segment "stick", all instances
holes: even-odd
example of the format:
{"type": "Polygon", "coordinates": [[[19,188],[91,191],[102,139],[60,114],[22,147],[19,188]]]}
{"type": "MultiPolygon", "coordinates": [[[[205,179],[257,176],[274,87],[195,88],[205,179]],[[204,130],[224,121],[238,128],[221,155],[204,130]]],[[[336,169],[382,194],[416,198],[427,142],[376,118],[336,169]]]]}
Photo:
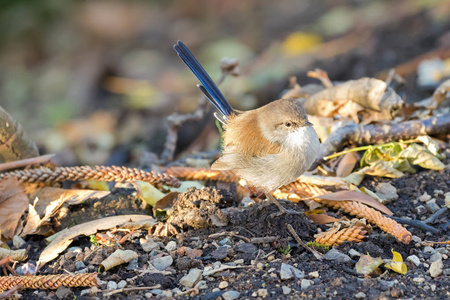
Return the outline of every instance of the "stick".
{"type": "Polygon", "coordinates": [[[290,224],[286,224],[286,226],[288,230],[292,235],[297,242],[299,244],[304,247],[307,251],[311,252],[316,258],[317,259],[321,261],[322,259],[323,261],[323,255],[321,254],[317,251],[307,246],[301,239],[290,224]]]}

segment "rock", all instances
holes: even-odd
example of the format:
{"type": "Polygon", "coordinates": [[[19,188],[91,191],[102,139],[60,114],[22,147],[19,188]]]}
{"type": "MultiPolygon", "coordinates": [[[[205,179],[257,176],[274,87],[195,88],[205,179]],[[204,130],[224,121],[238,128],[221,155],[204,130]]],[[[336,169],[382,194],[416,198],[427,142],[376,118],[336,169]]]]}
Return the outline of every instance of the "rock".
{"type": "Polygon", "coordinates": [[[165,247],[166,251],[170,252],[175,250],[177,249],[177,245],[175,241],[169,241],[165,247]]]}
{"type": "Polygon", "coordinates": [[[122,280],[117,284],[117,288],[120,289],[124,288],[127,284],[128,283],[124,280],[122,280]]]}
{"type": "Polygon", "coordinates": [[[67,287],[63,286],[60,286],[56,291],[56,295],[58,298],[59,299],[64,299],[71,298],[70,296],[72,293],[71,289],[67,287]]]}
{"type": "Polygon", "coordinates": [[[347,263],[352,261],[352,260],[348,255],[344,254],[333,248],[324,255],[324,258],[328,260],[334,260],[343,263],[347,263]]]}
{"type": "Polygon", "coordinates": [[[113,281],[108,281],[107,286],[107,290],[113,290],[117,289],[117,283],[113,281]]]}
{"type": "Polygon", "coordinates": [[[207,289],[208,287],[207,282],[205,280],[201,280],[199,281],[195,284],[194,288],[201,290],[203,289],[207,289]]]}
{"type": "Polygon", "coordinates": [[[420,264],[420,259],[415,255],[411,255],[407,257],[406,260],[411,262],[418,267],[420,264]]]}
{"type": "Polygon", "coordinates": [[[240,293],[236,291],[228,291],[222,294],[222,298],[225,300],[231,300],[238,299],[240,297],[240,293]]]}
{"type": "Polygon", "coordinates": [[[314,272],[310,272],[308,275],[313,278],[319,278],[319,274],[318,271],[312,271],[314,272]]]}
{"type": "Polygon", "coordinates": [[[348,251],[348,255],[349,254],[351,258],[360,257],[361,253],[353,249],[351,249],[348,251]]]}
{"type": "Polygon", "coordinates": [[[263,297],[263,298],[267,296],[268,294],[268,293],[267,289],[258,289],[257,293],[259,297],[263,297]]]}
{"type": "Polygon", "coordinates": [[[432,263],[438,260],[442,260],[442,258],[443,258],[441,253],[440,252],[436,252],[429,258],[429,262],[432,263]]]}
{"type": "Polygon", "coordinates": [[[218,248],[211,254],[212,258],[216,259],[217,260],[221,260],[227,257],[228,255],[228,253],[229,247],[225,246],[222,246],[218,248]]]}
{"type": "Polygon", "coordinates": [[[188,274],[181,278],[179,282],[180,284],[186,287],[192,288],[202,277],[202,275],[203,271],[199,269],[195,268],[194,268],[190,270],[188,274]]]}
{"type": "Polygon", "coordinates": [[[239,206],[243,207],[247,207],[254,204],[255,202],[255,201],[248,197],[244,197],[239,204],[239,206]]]}
{"type": "Polygon", "coordinates": [[[128,263],[127,270],[130,270],[128,271],[136,270],[138,267],[138,258],[132,260],[128,263]]]}
{"type": "Polygon", "coordinates": [[[230,284],[226,281],[221,281],[219,285],[219,289],[224,289],[228,287],[229,285],[230,284]]]}
{"type": "Polygon", "coordinates": [[[311,280],[303,279],[301,281],[301,289],[304,290],[310,287],[312,283],[312,281],[311,280]]]}
{"type": "Polygon", "coordinates": [[[67,249],[67,252],[72,252],[76,254],[82,253],[83,251],[81,247],[71,247],[67,249]]]}
{"type": "Polygon", "coordinates": [[[414,241],[416,243],[421,243],[422,241],[423,240],[419,237],[414,235],[412,237],[412,241],[414,241]]]}
{"type": "Polygon", "coordinates": [[[393,200],[397,200],[398,198],[397,189],[389,183],[380,183],[375,187],[375,191],[378,196],[382,201],[383,205],[393,200]]]}
{"type": "Polygon", "coordinates": [[[235,248],[236,251],[246,253],[252,254],[256,252],[258,250],[256,246],[252,244],[248,243],[242,243],[238,245],[235,248]]]}
{"type": "Polygon", "coordinates": [[[391,297],[396,298],[402,297],[404,294],[403,290],[395,287],[393,288],[392,288],[390,292],[391,296],[391,297]]]}
{"type": "Polygon", "coordinates": [[[362,292],[360,292],[354,295],[355,297],[355,298],[359,299],[363,299],[366,298],[366,294],[362,292]]]}
{"type": "Polygon", "coordinates": [[[418,215],[422,215],[426,213],[427,211],[427,209],[422,205],[420,205],[415,208],[418,215]]]}
{"type": "Polygon", "coordinates": [[[83,263],[85,262],[80,261],[76,261],[75,264],[75,266],[76,270],[80,270],[85,268],[87,266],[83,263]]]}
{"type": "Polygon", "coordinates": [[[290,288],[287,286],[282,286],[282,291],[284,295],[287,295],[291,293],[291,288],[290,288]]]}
{"type": "Polygon", "coordinates": [[[227,237],[225,238],[218,242],[220,243],[217,243],[221,246],[225,246],[226,245],[231,246],[232,244],[231,240],[227,237]]]}
{"type": "Polygon", "coordinates": [[[443,264],[442,259],[441,259],[432,263],[429,269],[430,275],[430,276],[434,278],[442,274],[443,268],[443,264]]]}
{"type": "Polygon", "coordinates": [[[423,195],[418,198],[421,202],[426,202],[432,198],[431,196],[427,194],[427,193],[426,191],[423,195]]]}
{"type": "Polygon", "coordinates": [[[435,249],[433,247],[429,246],[425,246],[423,251],[426,253],[434,253],[435,251],[435,249]]]}
{"type": "Polygon", "coordinates": [[[168,256],[158,257],[154,258],[151,262],[151,263],[157,270],[162,271],[166,269],[168,267],[173,263],[173,259],[170,255],[166,255],[168,256]]]}
{"type": "Polygon", "coordinates": [[[424,282],[425,280],[425,278],[421,277],[417,277],[413,279],[413,281],[419,284],[424,282]]]}
{"type": "Polygon", "coordinates": [[[262,270],[263,270],[263,266],[264,267],[262,263],[258,262],[256,266],[257,269],[262,270]]]}
{"type": "Polygon", "coordinates": [[[446,276],[450,276],[450,268],[447,268],[443,270],[443,274],[446,276]]]}
{"type": "Polygon", "coordinates": [[[159,295],[163,293],[163,290],[159,289],[153,289],[149,291],[154,295],[159,295]]]}
{"type": "Polygon", "coordinates": [[[280,271],[280,276],[281,280],[286,280],[294,278],[297,279],[301,279],[305,277],[305,275],[303,272],[292,266],[284,263],[282,263],[280,271]]]}
{"type": "Polygon", "coordinates": [[[428,210],[432,213],[433,213],[437,212],[440,208],[440,207],[436,202],[436,198],[435,200],[434,198],[426,202],[426,206],[428,210]]]}
{"type": "Polygon", "coordinates": [[[153,250],[158,250],[160,249],[160,245],[152,240],[149,240],[141,239],[140,242],[142,249],[146,252],[151,252],[153,250]]]}

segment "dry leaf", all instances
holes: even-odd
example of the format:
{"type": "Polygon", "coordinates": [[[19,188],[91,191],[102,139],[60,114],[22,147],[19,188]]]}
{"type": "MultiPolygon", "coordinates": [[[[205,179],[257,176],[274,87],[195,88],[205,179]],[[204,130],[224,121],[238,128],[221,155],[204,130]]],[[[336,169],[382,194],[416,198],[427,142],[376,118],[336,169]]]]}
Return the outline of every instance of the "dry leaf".
{"type": "Polygon", "coordinates": [[[329,223],[337,222],[340,220],[338,219],[325,214],[311,214],[307,216],[309,217],[308,218],[312,220],[315,224],[322,225],[329,223]]]}
{"type": "Polygon", "coordinates": [[[400,253],[391,250],[393,254],[393,259],[386,262],[385,260],[385,267],[394,271],[401,274],[406,274],[407,272],[407,266],[403,263],[403,259],[400,253]]]}
{"type": "Polygon", "coordinates": [[[136,181],[135,184],[137,192],[138,192],[138,196],[148,204],[153,207],[155,206],[158,201],[165,197],[165,194],[160,191],[156,188],[147,182],[140,181],[136,181]]]}
{"type": "Polygon", "coordinates": [[[339,177],[345,177],[349,175],[353,170],[355,166],[358,161],[357,154],[354,152],[350,152],[345,154],[339,163],[339,164],[336,170],[336,175],[339,177]]]}
{"type": "MultiPolygon", "coordinates": [[[[38,264],[43,265],[55,258],[71,244],[72,239],[80,235],[84,235],[88,236],[94,234],[99,230],[104,230],[116,227],[117,226],[126,226],[127,223],[146,220],[150,220],[154,226],[158,222],[151,217],[144,215],[123,215],[119,216],[114,216],[92,221],[74,226],[56,238],[44,249],[39,258],[38,264]]],[[[147,222],[143,224],[149,223],[147,222]]]]}
{"type": "Polygon", "coordinates": [[[382,257],[374,258],[369,255],[366,255],[362,254],[358,262],[356,263],[355,268],[356,272],[361,273],[359,274],[369,275],[375,271],[383,262],[384,261],[380,258],[382,257]]]}
{"type": "Polygon", "coordinates": [[[3,249],[5,248],[0,248],[0,260],[1,260],[9,256],[10,256],[11,260],[16,261],[22,261],[26,259],[27,257],[27,253],[26,249],[13,250],[3,249]]]}
{"type": "Polygon", "coordinates": [[[112,268],[121,264],[127,263],[132,260],[138,258],[138,254],[134,251],[130,250],[124,250],[118,249],[102,262],[99,267],[99,271],[102,272],[106,271],[112,268]]]}
{"type": "Polygon", "coordinates": [[[388,209],[388,208],[364,193],[359,192],[347,191],[340,191],[338,192],[330,193],[314,197],[316,198],[333,201],[357,201],[372,207],[390,216],[394,214],[388,209]]]}
{"type": "Polygon", "coordinates": [[[29,204],[29,200],[23,189],[18,181],[11,178],[0,180],[0,231],[3,236],[8,239],[12,239],[15,234],[16,229],[21,218],[29,204]]]}

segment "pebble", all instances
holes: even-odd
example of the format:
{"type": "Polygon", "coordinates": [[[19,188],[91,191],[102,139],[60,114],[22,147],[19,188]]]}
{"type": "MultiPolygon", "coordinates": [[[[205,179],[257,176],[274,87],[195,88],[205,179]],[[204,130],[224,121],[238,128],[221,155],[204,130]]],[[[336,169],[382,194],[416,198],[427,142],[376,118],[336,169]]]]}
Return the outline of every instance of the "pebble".
{"type": "Polygon", "coordinates": [[[195,284],[194,288],[201,290],[203,289],[207,289],[208,287],[207,282],[205,280],[201,280],[199,281],[195,284]]]}
{"type": "Polygon", "coordinates": [[[425,278],[421,277],[417,277],[413,279],[413,281],[419,284],[424,282],[425,280],[425,278]]]}
{"type": "Polygon", "coordinates": [[[359,257],[361,254],[361,253],[353,249],[351,249],[348,251],[348,255],[349,254],[351,258],[359,257]]]}
{"type": "Polygon", "coordinates": [[[312,271],[314,272],[310,272],[308,275],[313,278],[319,278],[319,274],[318,271],[312,271]]]}
{"type": "Polygon", "coordinates": [[[260,270],[263,270],[263,264],[259,262],[258,264],[257,262],[256,268],[260,270]]]}
{"type": "Polygon", "coordinates": [[[268,258],[268,261],[273,261],[275,259],[274,255],[269,255],[271,256],[268,256],[267,260],[268,258]]]}
{"type": "Polygon", "coordinates": [[[149,240],[141,239],[140,242],[142,249],[146,252],[151,252],[152,250],[156,250],[160,249],[160,245],[152,240],[149,240]]]}
{"type": "Polygon", "coordinates": [[[73,252],[77,254],[82,253],[83,251],[81,247],[71,247],[67,249],[67,252],[73,252]]]}
{"type": "Polygon", "coordinates": [[[180,284],[186,287],[192,288],[202,277],[202,275],[203,271],[197,268],[194,268],[190,270],[188,274],[181,278],[179,282],[180,284]]]}
{"type": "Polygon", "coordinates": [[[423,240],[419,237],[414,235],[412,237],[412,241],[414,241],[416,243],[421,243],[422,241],[423,240]]]}
{"type": "Polygon", "coordinates": [[[63,299],[70,298],[70,295],[72,292],[70,288],[64,286],[60,286],[56,291],[56,295],[59,299],[63,299]]]}
{"type": "Polygon", "coordinates": [[[230,284],[226,281],[221,281],[219,285],[219,289],[224,289],[228,287],[229,285],[230,284]]]}
{"type": "Polygon", "coordinates": [[[333,248],[324,255],[324,258],[328,260],[334,260],[338,262],[344,263],[351,262],[352,260],[348,255],[344,254],[333,248]]]}
{"type": "Polygon", "coordinates": [[[117,285],[118,286],[116,282],[112,281],[108,281],[107,286],[107,290],[113,290],[117,289],[117,285]]]}
{"type": "Polygon", "coordinates": [[[415,208],[418,215],[422,215],[426,213],[427,211],[427,209],[422,205],[420,205],[415,208]]]}
{"type": "Polygon", "coordinates": [[[444,260],[448,259],[448,255],[446,254],[442,254],[442,259],[444,260]]]}
{"type": "Polygon", "coordinates": [[[222,246],[229,245],[227,246],[232,246],[232,244],[231,240],[227,237],[228,238],[225,238],[220,241],[219,242],[218,244],[222,246]]]}
{"type": "Polygon", "coordinates": [[[441,259],[432,263],[429,269],[430,275],[430,276],[434,278],[442,274],[443,268],[443,264],[442,259],[441,259]]]}
{"type": "Polygon", "coordinates": [[[406,260],[411,262],[418,267],[420,264],[420,259],[415,255],[411,255],[407,257],[406,260]]]}
{"type": "Polygon", "coordinates": [[[173,258],[169,255],[165,256],[156,258],[151,261],[151,263],[157,270],[162,271],[164,270],[173,263],[173,258]]]}
{"type": "Polygon", "coordinates": [[[127,284],[128,283],[124,280],[122,280],[117,284],[117,288],[120,289],[124,288],[127,284]]]}
{"type": "Polygon", "coordinates": [[[291,288],[290,288],[287,286],[282,286],[282,291],[284,295],[287,295],[291,293],[291,288]]]}
{"type": "Polygon", "coordinates": [[[375,188],[376,193],[382,201],[383,205],[393,200],[397,200],[399,197],[397,193],[397,189],[392,185],[389,183],[379,183],[375,188]]]}
{"type": "Polygon", "coordinates": [[[166,251],[170,252],[175,250],[177,249],[177,245],[175,241],[169,241],[165,247],[166,251]]]}
{"type": "Polygon", "coordinates": [[[255,202],[255,201],[248,197],[244,197],[241,201],[239,205],[239,206],[243,207],[247,207],[254,204],[255,202]]]}
{"type": "Polygon", "coordinates": [[[311,280],[303,279],[301,281],[301,289],[304,290],[310,287],[313,282],[311,280]]]}
{"type": "Polygon", "coordinates": [[[138,258],[132,260],[128,263],[127,270],[130,270],[128,271],[136,270],[138,267],[138,258]]]}
{"type": "Polygon", "coordinates": [[[78,262],[75,262],[75,266],[76,270],[80,270],[85,268],[87,266],[83,263],[85,262],[80,261],[76,261],[78,262]]]}
{"type": "Polygon", "coordinates": [[[231,300],[238,299],[240,297],[240,293],[236,291],[228,291],[222,294],[222,298],[225,300],[231,300]]]}
{"type": "Polygon", "coordinates": [[[268,293],[267,289],[258,289],[257,294],[259,297],[263,297],[263,298],[267,296],[268,294],[268,293]]]}
{"type": "Polygon", "coordinates": [[[433,213],[437,212],[440,208],[440,207],[436,202],[436,198],[435,200],[434,198],[426,202],[426,206],[429,211],[433,213]]]}
{"type": "Polygon", "coordinates": [[[427,192],[426,192],[421,196],[420,195],[419,200],[422,202],[426,202],[432,198],[432,196],[427,194],[427,192]]]}
{"type": "Polygon", "coordinates": [[[296,279],[300,279],[305,277],[305,274],[301,271],[294,267],[288,264],[282,263],[280,270],[280,276],[281,280],[286,280],[294,278],[296,279]]]}
{"type": "Polygon", "coordinates": [[[432,263],[438,260],[442,260],[442,254],[439,252],[435,252],[434,255],[433,253],[429,259],[429,262],[432,263]]]}
{"type": "Polygon", "coordinates": [[[435,249],[433,247],[429,246],[425,246],[423,251],[426,253],[431,253],[435,252],[435,249]]]}
{"type": "Polygon", "coordinates": [[[366,294],[362,292],[360,292],[354,295],[355,297],[355,298],[359,299],[363,299],[366,298],[366,294]]]}
{"type": "Polygon", "coordinates": [[[163,293],[163,290],[159,289],[153,289],[149,291],[154,295],[159,295],[163,293]]]}

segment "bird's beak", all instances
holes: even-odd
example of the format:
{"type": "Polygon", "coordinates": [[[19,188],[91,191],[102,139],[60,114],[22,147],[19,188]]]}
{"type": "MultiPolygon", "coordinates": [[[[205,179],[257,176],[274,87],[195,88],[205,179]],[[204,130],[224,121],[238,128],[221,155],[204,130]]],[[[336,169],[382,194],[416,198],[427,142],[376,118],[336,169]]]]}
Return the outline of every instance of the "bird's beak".
{"type": "Polygon", "coordinates": [[[302,126],[306,127],[309,126],[313,126],[313,123],[309,122],[310,121],[305,121],[304,125],[302,126]]]}

